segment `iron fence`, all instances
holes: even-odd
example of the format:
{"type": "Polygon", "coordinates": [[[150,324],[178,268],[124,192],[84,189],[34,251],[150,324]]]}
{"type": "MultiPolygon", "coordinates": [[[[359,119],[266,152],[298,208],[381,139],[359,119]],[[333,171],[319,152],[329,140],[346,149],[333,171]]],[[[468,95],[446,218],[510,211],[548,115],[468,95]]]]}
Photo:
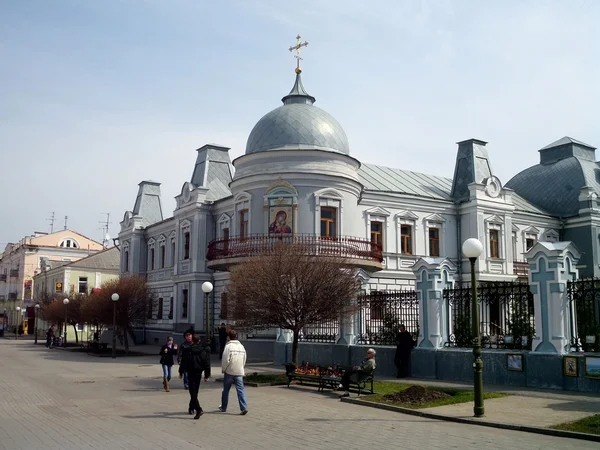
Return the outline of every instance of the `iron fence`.
{"type": "Polygon", "coordinates": [[[571,317],[570,323],[571,323],[571,351],[600,352],[600,279],[595,278],[593,279],[585,279],[567,282],[567,291],[569,302],[569,309],[571,317]]]}
{"type": "MultiPolygon", "coordinates": [[[[481,341],[484,348],[502,348],[531,350],[532,341],[535,334],[533,297],[528,284],[513,282],[485,282],[478,285],[479,316],[481,341]]],[[[444,290],[443,296],[447,310],[448,326],[448,337],[445,345],[451,347],[469,347],[473,345],[474,334],[472,328],[472,289],[470,285],[444,290]]]]}
{"type": "Polygon", "coordinates": [[[395,345],[399,326],[403,324],[416,342],[419,335],[419,303],[416,291],[406,290],[398,291],[376,291],[358,297],[357,344],[369,345],[373,344],[384,345],[395,345]]]}
{"type": "Polygon", "coordinates": [[[340,328],[338,320],[327,320],[318,323],[305,326],[301,331],[299,337],[299,341],[304,342],[331,343],[336,343],[340,328]]]}

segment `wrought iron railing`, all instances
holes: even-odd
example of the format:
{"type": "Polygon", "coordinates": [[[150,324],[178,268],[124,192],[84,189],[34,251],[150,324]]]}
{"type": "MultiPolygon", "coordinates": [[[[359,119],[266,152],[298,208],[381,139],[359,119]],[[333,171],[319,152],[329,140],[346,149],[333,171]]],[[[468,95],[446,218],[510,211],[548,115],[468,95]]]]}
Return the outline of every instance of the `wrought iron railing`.
{"type": "Polygon", "coordinates": [[[373,344],[386,345],[395,345],[400,325],[404,325],[415,341],[419,338],[419,303],[416,291],[412,290],[400,290],[398,291],[376,291],[358,297],[357,331],[357,344],[369,345],[373,344]]]}
{"type": "Polygon", "coordinates": [[[600,279],[595,278],[567,282],[567,294],[570,301],[571,325],[571,351],[600,352],[600,279]]]}
{"type": "Polygon", "coordinates": [[[308,256],[323,256],[369,260],[379,262],[383,262],[382,245],[373,243],[369,239],[342,236],[333,238],[314,235],[296,234],[298,235],[252,235],[245,237],[235,237],[227,239],[219,239],[211,241],[208,245],[207,259],[210,261],[244,257],[252,257],[271,252],[276,245],[281,243],[299,246],[305,251],[308,256]]]}
{"type": "Polygon", "coordinates": [[[527,278],[529,274],[529,265],[527,262],[519,261],[513,261],[513,274],[520,278],[527,278]]]}
{"type": "MultiPolygon", "coordinates": [[[[486,282],[478,285],[479,316],[481,341],[484,348],[503,348],[531,350],[532,341],[535,334],[533,297],[528,284],[513,282],[486,282]]],[[[474,334],[472,328],[472,291],[471,286],[467,286],[443,290],[443,296],[446,306],[448,325],[448,336],[445,345],[452,347],[469,347],[473,345],[474,334]]]]}
{"type": "Polygon", "coordinates": [[[340,326],[338,320],[330,320],[328,321],[323,321],[319,323],[306,326],[301,330],[299,337],[299,341],[304,342],[334,343],[335,343],[339,333],[340,326]]]}

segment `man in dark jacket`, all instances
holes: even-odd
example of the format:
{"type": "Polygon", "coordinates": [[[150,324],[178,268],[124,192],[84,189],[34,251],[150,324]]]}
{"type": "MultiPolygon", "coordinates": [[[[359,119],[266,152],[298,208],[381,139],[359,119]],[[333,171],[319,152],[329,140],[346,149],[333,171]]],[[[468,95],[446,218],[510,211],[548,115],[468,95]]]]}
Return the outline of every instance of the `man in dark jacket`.
{"type": "Polygon", "coordinates": [[[190,399],[188,411],[191,415],[195,411],[194,419],[199,419],[203,412],[198,399],[198,393],[203,371],[204,373],[204,380],[206,383],[211,375],[210,356],[210,348],[201,344],[198,338],[194,337],[191,345],[182,352],[182,359],[179,370],[180,373],[187,373],[189,387],[190,399]]]}
{"type": "Polygon", "coordinates": [[[177,361],[180,366],[180,370],[179,371],[180,375],[183,379],[184,389],[189,389],[188,377],[186,372],[181,372],[181,365],[184,352],[192,345],[193,341],[193,329],[189,330],[184,333],[184,341],[179,347],[177,353],[177,361]]]}
{"type": "Polygon", "coordinates": [[[410,333],[406,329],[404,325],[402,324],[396,337],[396,351],[394,361],[397,368],[397,378],[410,377],[411,373],[411,352],[414,345],[414,341],[410,333]]]}

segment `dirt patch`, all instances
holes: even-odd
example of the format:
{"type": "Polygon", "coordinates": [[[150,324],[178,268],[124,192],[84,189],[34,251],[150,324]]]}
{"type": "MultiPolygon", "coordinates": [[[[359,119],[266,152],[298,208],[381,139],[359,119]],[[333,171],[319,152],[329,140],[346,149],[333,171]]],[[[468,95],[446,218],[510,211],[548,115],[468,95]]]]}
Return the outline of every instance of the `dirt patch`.
{"type": "Polygon", "coordinates": [[[404,404],[417,405],[432,402],[452,397],[450,395],[444,392],[428,389],[422,386],[413,385],[405,390],[398,392],[383,395],[384,399],[391,402],[404,404]]]}

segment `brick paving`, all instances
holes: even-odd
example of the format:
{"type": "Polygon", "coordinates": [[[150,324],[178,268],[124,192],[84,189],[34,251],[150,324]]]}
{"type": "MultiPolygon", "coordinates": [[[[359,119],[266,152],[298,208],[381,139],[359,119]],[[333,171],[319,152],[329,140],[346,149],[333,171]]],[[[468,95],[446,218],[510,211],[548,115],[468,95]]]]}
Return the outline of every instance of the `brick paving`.
{"type": "Polygon", "coordinates": [[[422,449],[484,448],[491,449],[562,449],[575,446],[580,449],[598,449],[598,443],[431,420],[339,402],[335,397],[317,393],[315,389],[275,387],[265,388],[248,388],[250,413],[246,416],[237,416],[235,392],[230,400],[230,412],[226,414],[216,412],[220,396],[220,384],[213,381],[201,386],[200,401],[207,413],[196,422],[186,412],[188,396],[177,379],[171,393],[160,391],[160,369],[154,356],[119,358],[115,360],[60,350],[48,350],[29,341],[0,341],[0,450],[139,449],[334,449],[385,448],[422,449]]]}

